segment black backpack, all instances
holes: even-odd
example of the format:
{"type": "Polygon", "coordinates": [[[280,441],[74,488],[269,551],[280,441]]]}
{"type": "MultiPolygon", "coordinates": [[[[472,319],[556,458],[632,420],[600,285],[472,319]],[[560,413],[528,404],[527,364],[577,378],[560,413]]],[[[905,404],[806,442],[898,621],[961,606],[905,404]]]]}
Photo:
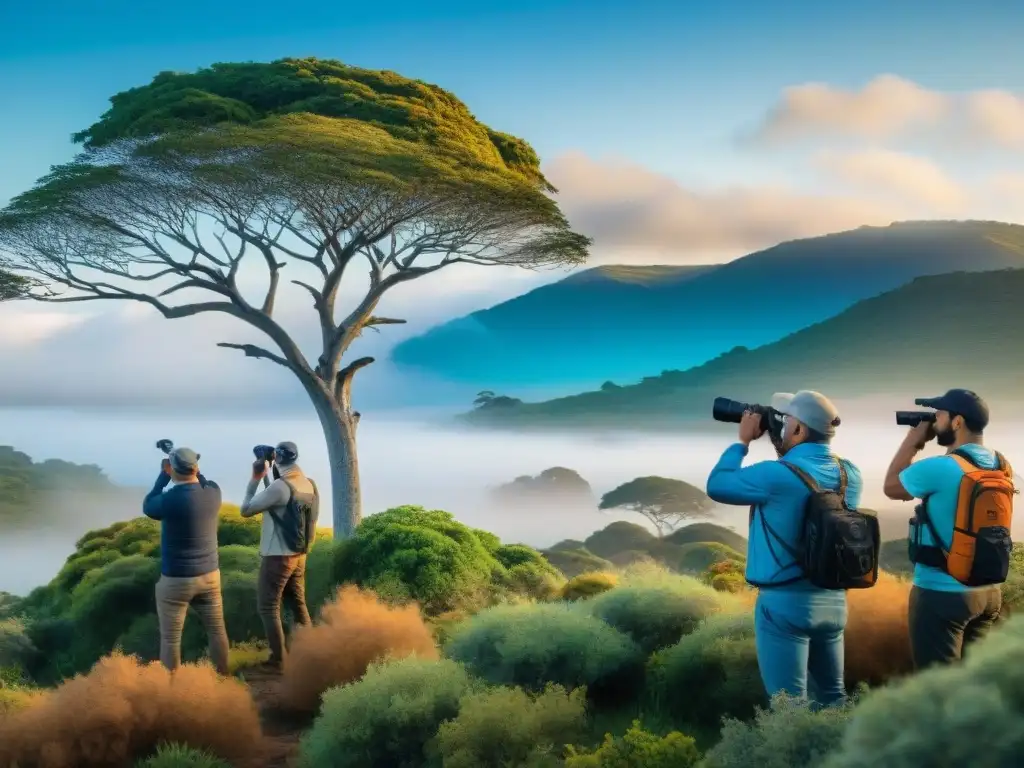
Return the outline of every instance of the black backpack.
{"type": "Polygon", "coordinates": [[[846,503],[847,475],[843,462],[839,460],[840,483],[838,490],[821,489],[809,474],[797,466],[784,461],[779,462],[797,475],[811,492],[805,504],[799,549],[793,549],[774,532],[762,513],[761,520],[770,549],[773,537],[801,568],[802,575],[771,586],[780,586],[797,582],[805,578],[813,585],[822,589],[839,590],[870,588],[877,582],[879,565],[880,527],[876,516],[848,508],[846,503]]]}
{"type": "Polygon", "coordinates": [[[309,552],[315,539],[319,512],[319,493],[315,482],[308,478],[313,490],[312,494],[298,494],[293,484],[282,477],[282,481],[289,487],[290,495],[283,517],[271,510],[267,510],[272,517],[286,547],[296,553],[305,554],[309,552]]]}

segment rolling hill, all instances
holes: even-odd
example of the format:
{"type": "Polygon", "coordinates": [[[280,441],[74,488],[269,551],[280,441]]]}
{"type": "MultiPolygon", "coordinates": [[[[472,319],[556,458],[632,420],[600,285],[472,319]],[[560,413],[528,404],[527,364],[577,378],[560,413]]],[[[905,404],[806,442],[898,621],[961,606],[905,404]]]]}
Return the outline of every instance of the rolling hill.
{"type": "MultiPolygon", "coordinates": [[[[614,387],[538,403],[524,403],[491,409],[484,407],[461,417],[471,424],[501,426],[667,428],[708,421],[713,398],[722,395],[757,403],[775,391],[817,389],[837,398],[920,392],[940,392],[955,386],[976,386],[988,400],[1021,400],[1020,386],[1024,370],[1024,269],[983,272],[964,272],[922,277],[892,291],[861,302],[832,318],[755,349],[737,348],[702,365],[683,371],[667,371],[630,386],[614,387]]],[[[796,304],[802,300],[801,292],[789,294],[796,304]]]]}
{"type": "Polygon", "coordinates": [[[581,272],[503,303],[435,327],[396,346],[391,355],[397,364],[491,389],[561,386],[579,388],[595,386],[604,380],[627,381],[668,368],[681,369],[699,365],[736,346],[758,347],[835,315],[859,301],[899,287],[917,277],[966,270],[989,270],[1024,267],[1024,226],[993,222],[899,222],[886,227],[866,227],[826,236],[786,242],[721,265],[690,267],[602,267],[581,272]]]}

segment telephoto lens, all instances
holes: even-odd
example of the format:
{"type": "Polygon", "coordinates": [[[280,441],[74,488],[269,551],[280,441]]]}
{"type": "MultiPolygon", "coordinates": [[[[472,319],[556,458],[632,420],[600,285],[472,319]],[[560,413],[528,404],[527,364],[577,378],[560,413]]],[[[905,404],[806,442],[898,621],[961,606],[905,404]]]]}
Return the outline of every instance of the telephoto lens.
{"type": "Polygon", "coordinates": [[[896,411],[896,424],[900,426],[905,426],[913,428],[918,426],[921,422],[929,422],[934,423],[935,419],[935,413],[927,411],[896,411]]]}
{"type": "Polygon", "coordinates": [[[168,439],[161,439],[156,442],[156,447],[164,453],[169,455],[174,448],[174,445],[172,441],[168,439]]]}

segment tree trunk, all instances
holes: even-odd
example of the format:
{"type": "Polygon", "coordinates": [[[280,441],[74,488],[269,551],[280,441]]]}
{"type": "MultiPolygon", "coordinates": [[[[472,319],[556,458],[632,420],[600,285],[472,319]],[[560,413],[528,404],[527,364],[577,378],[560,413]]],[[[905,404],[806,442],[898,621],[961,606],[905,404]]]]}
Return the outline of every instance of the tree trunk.
{"type": "Polygon", "coordinates": [[[332,515],[333,535],[336,540],[349,538],[362,519],[361,493],[356,446],[356,430],[358,415],[334,402],[332,397],[315,387],[309,393],[321,422],[326,442],[331,473],[332,495],[332,515]]]}

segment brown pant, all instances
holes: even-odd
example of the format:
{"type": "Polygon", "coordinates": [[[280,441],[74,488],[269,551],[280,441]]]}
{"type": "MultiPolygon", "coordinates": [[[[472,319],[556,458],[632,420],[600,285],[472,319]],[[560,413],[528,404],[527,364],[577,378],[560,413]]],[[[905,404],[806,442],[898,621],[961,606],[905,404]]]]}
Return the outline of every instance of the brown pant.
{"type": "Polygon", "coordinates": [[[292,610],[295,623],[305,625],[311,623],[305,599],[305,584],[306,554],[286,556],[262,556],[257,589],[257,609],[264,626],[270,651],[269,664],[282,665],[285,655],[285,639],[281,616],[282,600],[287,599],[292,610]]]}
{"type": "Polygon", "coordinates": [[[911,591],[909,602],[909,627],[911,646],[915,667],[919,669],[938,664],[947,664],[961,659],[965,646],[981,638],[993,625],[999,616],[1002,600],[1000,588],[996,586],[965,592],[953,592],[925,589],[915,586],[911,591]]]}
{"type": "Polygon", "coordinates": [[[208,637],[210,657],[219,674],[228,675],[228,639],[223,614],[220,571],[216,570],[203,575],[194,577],[170,577],[163,575],[157,582],[155,592],[160,634],[160,658],[165,667],[173,671],[180,665],[182,631],[189,606],[195,607],[208,637]]]}

